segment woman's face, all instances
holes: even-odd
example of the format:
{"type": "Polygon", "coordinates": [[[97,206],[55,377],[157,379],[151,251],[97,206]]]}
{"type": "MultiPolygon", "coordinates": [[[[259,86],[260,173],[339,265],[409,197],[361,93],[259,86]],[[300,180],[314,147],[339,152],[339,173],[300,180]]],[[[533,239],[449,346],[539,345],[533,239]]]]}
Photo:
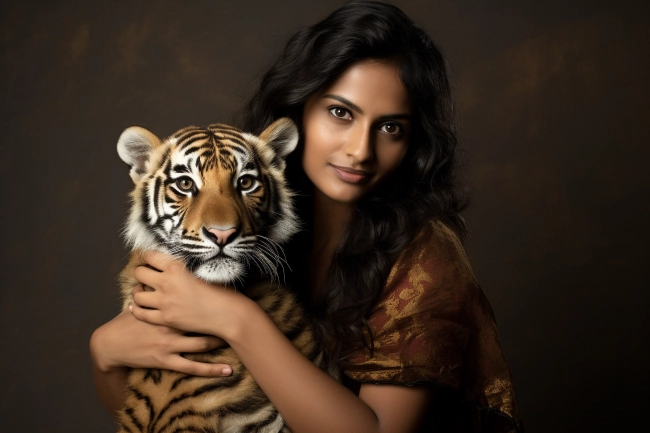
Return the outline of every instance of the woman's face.
{"type": "Polygon", "coordinates": [[[310,97],[306,103],[303,114],[304,149],[302,163],[305,172],[318,191],[336,202],[350,204],[354,203],[387,178],[400,164],[407,150],[411,119],[411,112],[408,94],[400,78],[398,69],[395,65],[366,59],[354,64],[346,70],[330,85],[310,97]]]}

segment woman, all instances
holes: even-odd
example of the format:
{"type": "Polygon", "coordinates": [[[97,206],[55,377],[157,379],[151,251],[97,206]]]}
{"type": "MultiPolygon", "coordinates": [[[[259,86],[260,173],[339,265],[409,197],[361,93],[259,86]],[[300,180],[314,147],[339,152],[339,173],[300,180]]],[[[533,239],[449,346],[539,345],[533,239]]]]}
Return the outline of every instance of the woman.
{"type": "Polygon", "coordinates": [[[361,0],[346,4],[323,21],[295,34],[279,59],[262,80],[261,87],[247,107],[244,129],[257,133],[279,116],[292,117],[301,131],[300,150],[288,164],[293,186],[302,190],[302,217],[310,227],[288,247],[292,268],[304,270],[293,276],[291,285],[314,318],[319,339],[326,349],[328,364],[342,372],[343,385],[313,365],[296,350],[255,303],[235,292],[218,289],[191,276],[181,265],[152,252],[145,259],[161,273],[140,266],[135,278],[157,291],[145,293],[136,286],[132,308],[96,330],[91,342],[98,391],[109,411],[116,411],[122,403],[126,367],[165,368],[198,375],[230,375],[229,366],[200,364],[181,357],[179,353],[207,350],[226,342],[231,345],[294,432],[320,432],[503,431],[520,430],[509,373],[499,347],[491,311],[473,277],[460,243],[466,229],[458,213],[464,205],[453,175],[456,149],[450,90],[444,59],[425,33],[395,6],[361,0]],[[215,337],[188,337],[185,332],[203,333],[215,337]]]}

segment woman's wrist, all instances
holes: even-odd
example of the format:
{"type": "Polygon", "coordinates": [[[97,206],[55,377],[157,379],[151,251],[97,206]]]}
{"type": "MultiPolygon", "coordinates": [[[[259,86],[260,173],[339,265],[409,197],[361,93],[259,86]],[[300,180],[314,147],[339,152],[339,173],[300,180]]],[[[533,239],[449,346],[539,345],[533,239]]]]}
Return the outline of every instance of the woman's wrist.
{"type": "Polygon", "coordinates": [[[241,344],[251,332],[250,327],[251,324],[255,325],[261,323],[260,318],[264,318],[266,314],[256,302],[242,294],[237,292],[233,292],[233,297],[230,306],[231,313],[228,317],[228,323],[224,325],[222,321],[219,325],[219,329],[210,334],[221,337],[231,345],[241,344]]]}

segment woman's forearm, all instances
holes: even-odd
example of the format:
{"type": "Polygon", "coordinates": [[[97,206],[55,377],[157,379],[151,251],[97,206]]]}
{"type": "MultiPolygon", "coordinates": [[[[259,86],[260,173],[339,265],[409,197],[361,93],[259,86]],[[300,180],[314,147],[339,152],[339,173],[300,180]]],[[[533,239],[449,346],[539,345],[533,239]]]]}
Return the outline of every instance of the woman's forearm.
{"type": "Polygon", "coordinates": [[[116,367],[112,368],[101,364],[98,358],[98,349],[97,345],[101,344],[98,340],[98,331],[95,331],[90,342],[90,349],[93,366],[93,373],[96,390],[103,405],[112,416],[116,417],[118,410],[121,408],[125,398],[125,388],[128,369],[125,367],[116,367]]]}
{"type": "Polygon", "coordinates": [[[247,319],[240,325],[233,327],[231,335],[226,338],[257,382],[283,417],[294,433],[307,432],[311,433],[326,432],[380,432],[379,420],[371,408],[354,394],[317,367],[300,353],[272,322],[264,312],[252,303],[243,305],[241,316],[247,319]]]}

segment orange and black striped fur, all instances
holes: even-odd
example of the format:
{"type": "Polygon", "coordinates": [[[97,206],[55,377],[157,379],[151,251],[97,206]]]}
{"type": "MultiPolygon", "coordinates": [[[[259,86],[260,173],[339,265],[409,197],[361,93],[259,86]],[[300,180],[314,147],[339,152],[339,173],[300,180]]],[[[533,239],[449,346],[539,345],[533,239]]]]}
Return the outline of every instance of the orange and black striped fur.
{"type": "MultiPolygon", "coordinates": [[[[311,329],[293,296],[278,282],[284,259],[280,244],[297,231],[298,224],[283,174],[286,156],[296,147],[299,132],[291,120],[279,118],[258,137],[223,124],[183,128],[163,141],[144,128],[132,127],[124,131],[118,142],[118,154],[130,167],[135,187],[131,195],[132,207],[125,228],[125,238],[133,250],[128,264],[120,275],[124,309],[131,301],[131,290],[137,283],[133,276],[134,267],[142,264],[139,252],[152,249],[166,252],[182,260],[190,271],[206,281],[237,284],[240,290],[256,301],[302,353],[316,362],[318,355],[311,329]],[[250,273],[267,277],[251,277],[250,273]]],[[[233,369],[232,376],[216,378],[196,377],[166,370],[133,369],[128,376],[126,403],[120,413],[120,432],[289,432],[287,426],[229,346],[205,353],[184,355],[191,360],[229,364],[233,369]]]]}

